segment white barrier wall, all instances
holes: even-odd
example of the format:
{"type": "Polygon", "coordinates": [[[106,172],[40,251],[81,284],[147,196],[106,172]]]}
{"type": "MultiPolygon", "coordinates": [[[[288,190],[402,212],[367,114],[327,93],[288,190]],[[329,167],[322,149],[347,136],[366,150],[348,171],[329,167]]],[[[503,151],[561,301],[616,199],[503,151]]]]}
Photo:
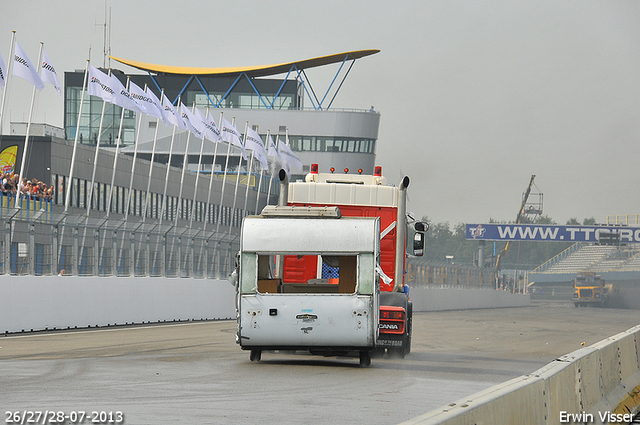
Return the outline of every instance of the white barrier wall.
{"type": "Polygon", "coordinates": [[[43,276],[0,276],[0,333],[50,329],[59,329],[101,326],[121,324],[187,320],[222,319],[235,319],[235,289],[227,280],[149,277],[131,278],[103,277],[43,276]]]}
{"type": "Polygon", "coordinates": [[[411,287],[409,294],[410,298],[413,303],[413,311],[433,311],[458,310],[472,309],[514,307],[521,307],[530,306],[530,296],[527,294],[513,294],[507,291],[498,291],[490,289],[469,288],[465,288],[446,286],[439,287],[433,286],[427,287],[411,287]]]}
{"type": "MultiPolygon", "coordinates": [[[[130,277],[18,276],[0,276],[0,333],[8,333],[37,330],[92,327],[120,324],[209,319],[235,319],[235,289],[225,280],[149,277],[130,277]]],[[[432,311],[530,306],[529,296],[485,289],[465,289],[444,287],[411,288],[410,296],[414,305],[414,311],[432,311]]]]}
{"type": "Polygon", "coordinates": [[[638,354],[640,343],[640,325],[588,347],[583,348],[560,358],[531,374],[519,377],[403,423],[403,425],[419,425],[515,424],[529,425],[575,423],[601,424],[630,422],[640,405],[640,364],[638,354]]]}

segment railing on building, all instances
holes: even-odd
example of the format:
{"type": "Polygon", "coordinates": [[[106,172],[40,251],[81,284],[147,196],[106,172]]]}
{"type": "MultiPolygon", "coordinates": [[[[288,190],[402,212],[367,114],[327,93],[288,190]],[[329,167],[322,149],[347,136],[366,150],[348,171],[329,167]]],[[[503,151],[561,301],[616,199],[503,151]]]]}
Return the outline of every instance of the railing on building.
{"type": "Polygon", "coordinates": [[[640,214],[635,214],[631,215],[617,215],[607,216],[606,223],[608,225],[635,225],[640,224],[640,214]]]}
{"type": "Polygon", "coordinates": [[[99,218],[52,212],[50,200],[39,203],[24,199],[21,208],[14,208],[15,198],[0,195],[0,219],[2,223],[2,240],[0,244],[0,269],[3,274],[20,275],[54,275],[59,274],[79,276],[155,276],[209,278],[225,278],[235,266],[235,254],[239,248],[237,231],[229,233],[229,227],[212,225],[175,226],[175,224],[155,220],[147,221],[117,218],[99,218]]]}

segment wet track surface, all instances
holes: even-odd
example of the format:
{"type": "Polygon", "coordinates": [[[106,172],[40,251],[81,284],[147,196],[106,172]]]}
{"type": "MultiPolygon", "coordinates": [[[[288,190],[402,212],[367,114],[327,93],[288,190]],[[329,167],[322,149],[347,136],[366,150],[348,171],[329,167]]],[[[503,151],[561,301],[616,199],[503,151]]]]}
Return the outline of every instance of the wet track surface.
{"type": "Polygon", "coordinates": [[[249,352],[240,350],[234,341],[235,322],[207,322],[38,333],[0,337],[0,409],[6,424],[7,411],[123,411],[126,424],[163,424],[168,423],[203,424],[396,424],[512,378],[532,372],[555,358],[640,324],[640,314],[635,310],[577,309],[566,303],[534,303],[533,307],[514,309],[474,310],[414,314],[413,351],[404,359],[374,358],[370,368],[360,368],[357,357],[325,358],[300,354],[264,352],[260,363],[249,362],[249,352]]]}

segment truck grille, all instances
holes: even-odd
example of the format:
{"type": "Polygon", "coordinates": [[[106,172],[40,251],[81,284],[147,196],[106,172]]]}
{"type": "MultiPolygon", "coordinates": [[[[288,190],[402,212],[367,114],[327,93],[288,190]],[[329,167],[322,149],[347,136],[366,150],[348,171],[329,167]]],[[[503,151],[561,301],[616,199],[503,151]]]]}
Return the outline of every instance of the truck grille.
{"type": "Polygon", "coordinates": [[[593,297],[593,290],[591,289],[581,289],[580,292],[580,298],[589,298],[593,297]]]}

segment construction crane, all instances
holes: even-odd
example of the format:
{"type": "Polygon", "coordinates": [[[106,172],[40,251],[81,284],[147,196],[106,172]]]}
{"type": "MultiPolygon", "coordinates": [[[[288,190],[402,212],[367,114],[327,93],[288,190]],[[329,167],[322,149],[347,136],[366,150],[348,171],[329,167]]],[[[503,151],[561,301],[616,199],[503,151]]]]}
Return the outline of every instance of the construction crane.
{"type": "MultiPolygon", "coordinates": [[[[531,193],[532,186],[534,185],[534,180],[536,176],[532,175],[529,183],[526,190],[523,195],[522,202],[521,206],[518,212],[516,219],[515,224],[520,224],[525,216],[530,214],[539,215],[542,213],[541,202],[537,206],[529,206],[527,209],[527,202],[531,193]]],[[[500,262],[503,257],[507,255],[508,249],[509,249],[510,241],[507,242],[504,248],[497,257],[496,262],[496,269],[500,271],[500,262]]]]}

